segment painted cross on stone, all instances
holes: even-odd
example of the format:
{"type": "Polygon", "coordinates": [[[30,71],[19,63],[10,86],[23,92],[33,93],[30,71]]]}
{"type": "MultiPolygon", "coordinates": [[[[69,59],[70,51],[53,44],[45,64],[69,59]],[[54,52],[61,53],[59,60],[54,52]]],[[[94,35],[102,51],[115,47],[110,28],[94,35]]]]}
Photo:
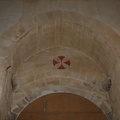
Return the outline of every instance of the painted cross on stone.
{"type": "Polygon", "coordinates": [[[66,56],[58,56],[58,58],[54,59],[53,60],[53,65],[57,67],[57,69],[63,70],[66,69],[67,65],[68,66],[70,67],[71,63],[69,59],[68,61],[65,57],[66,56]]]}

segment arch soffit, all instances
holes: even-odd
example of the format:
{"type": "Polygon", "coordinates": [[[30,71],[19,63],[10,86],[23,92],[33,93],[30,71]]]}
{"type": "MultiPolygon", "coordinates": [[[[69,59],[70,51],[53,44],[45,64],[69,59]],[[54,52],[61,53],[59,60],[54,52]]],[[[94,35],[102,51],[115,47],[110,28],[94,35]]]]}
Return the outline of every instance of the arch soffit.
{"type": "MultiPolygon", "coordinates": [[[[2,34],[1,39],[5,40],[9,39],[7,40],[17,43],[21,37],[28,33],[32,28],[39,26],[43,26],[51,22],[51,21],[62,20],[62,19],[67,21],[71,21],[73,23],[77,23],[75,24],[81,25],[93,31],[96,33],[100,34],[103,38],[103,40],[108,40],[108,44],[113,43],[112,40],[113,37],[116,37],[116,41],[118,40],[119,36],[119,34],[117,37],[117,32],[115,35],[115,32],[108,24],[98,20],[94,18],[85,16],[79,13],[69,11],[55,10],[57,11],[52,11],[41,13],[36,16],[32,16],[28,18],[24,18],[19,21],[21,22],[19,22],[4,33],[2,34]],[[109,36],[105,34],[107,34],[111,35],[110,32],[111,32],[113,36],[109,36]],[[108,37],[110,38],[107,38],[108,37]]],[[[115,44],[111,44],[110,46],[114,45],[115,44]]],[[[117,42],[116,45],[117,47],[117,42]]]]}
{"type": "MultiPolygon", "coordinates": [[[[14,42],[16,43],[11,45],[16,46],[16,45],[21,38],[29,33],[29,31],[35,27],[42,26],[44,26],[53,21],[60,20],[62,19],[66,21],[71,21],[69,22],[75,23],[79,25],[86,26],[84,27],[88,28],[93,31],[97,34],[97,41],[99,41],[106,46],[107,46],[107,49],[103,52],[102,50],[102,54],[105,54],[104,56],[107,55],[108,54],[112,54],[112,58],[116,59],[115,60],[115,62],[118,58],[119,57],[117,53],[116,55],[116,51],[118,51],[119,53],[118,46],[118,42],[119,35],[118,35],[107,25],[95,19],[90,17],[86,17],[78,13],[66,11],[62,11],[56,10],[58,11],[51,11],[46,13],[42,13],[36,16],[32,16],[31,18],[22,19],[20,22],[5,33],[3,34],[3,38],[8,39],[9,36],[9,41],[10,39],[12,43],[14,42]],[[112,39],[113,37],[116,38],[115,42],[113,39],[112,39]],[[110,35],[105,35],[108,34],[110,35]],[[108,36],[111,35],[113,36],[108,36]],[[107,50],[108,48],[108,52],[107,50]],[[106,51],[106,54],[105,53],[106,51]]],[[[107,60],[109,60],[108,55],[103,62],[100,64],[102,64],[107,60]]],[[[110,63],[111,65],[111,61],[105,63],[110,63]]],[[[108,68],[110,65],[107,65],[108,68]]],[[[109,70],[109,68],[106,69],[109,70]]],[[[97,62],[96,59],[95,61],[97,62]]],[[[113,62],[112,64],[114,64],[113,62]]]]}
{"type": "MultiPolygon", "coordinates": [[[[52,19],[50,18],[46,15],[46,12],[45,14],[41,14],[40,17],[41,18],[43,18],[43,20],[40,20],[39,22],[38,16],[36,16],[32,18],[32,22],[30,21],[25,20],[21,20],[20,24],[16,25],[20,27],[20,28],[17,32],[17,35],[15,35],[15,39],[16,37],[17,39],[18,40],[26,34],[29,32],[27,31],[29,31],[35,26],[41,25],[39,26],[43,25],[44,27],[45,24],[51,22],[48,20],[52,19]],[[46,21],[44,21],[44,17],[45,19],[46,17],[46,21]],[[21,30],[20,29],[23,29],[23,31],[21,30]],[[35,21],[37,21],[37,25],[36,22],[35,21]],[[25,26],[25,30],[24,28],[25,26]]],[[[95,27],[91,26],[93,27],[90,26],[94,24],[91,23],[90,23],[92,20],[90,21],[89,22],[87,18],[86,21],[86,22],[82,19],[83,20],[83,24],[80,20],[79,22],[80,18],[85,18],[82,16],[82,17],[77,14],[79,17],[78,16],[79,19],[74,20],[73,18],[75,18],[74,15],[76,13],[67,13],[67,16],[69,17],[63,19],[67,19],[79,24],[81,24],[85,26],[85,25],[91,29],[93,28],[96,30],[93,31],[98,30],[96,29],[95,28],[95,27]],[[71,17],[72,19],[72,20],[68,18],[71,17]]],[[[98,22],[100,28],[103,30],[103,28],[107,27],[106,26],[105,27],[103,23],[101,26],[101,22],[100,24],[98,20],[97,23],[98,22]]],[[[102,31],[97,31],[100,32],[103,36],[104,34],[104,32],[102,31]]],[[[62,17],[60,16],[57,18],[59,19],[62,17]]],[[[54,17],[53,16],[52,21],[54,21],[54,17]]],[[[111,45],[108,41],[109,46],[111,46],[111,45]]],[[[93,23],[96,22],[96,20],[95,22],[93,19],[93,23]]],[[[55,14],[57,12],[56,10],[55,14]]],[[[59,12],[61,12],[60,10],[59,12]]],[[[99,26],[95,26],[97,27],[99,26]]],[[[113,50],[114,52],[114,49],[113,50]]]]}

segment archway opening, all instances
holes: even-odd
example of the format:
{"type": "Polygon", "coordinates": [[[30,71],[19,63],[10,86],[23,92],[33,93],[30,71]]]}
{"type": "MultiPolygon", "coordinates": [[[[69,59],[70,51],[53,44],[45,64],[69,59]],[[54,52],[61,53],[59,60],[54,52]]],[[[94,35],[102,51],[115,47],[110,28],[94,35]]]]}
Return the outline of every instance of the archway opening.
{"type": "Polygon", "coordinates": [[[74,120],[107,120],[107,119],[103,112],[94,104],[88,100],[80,96],[72,94],[66,93],[56,93],[54,94],[50,94],[37,99],[30,104],[22,111],[17,120],[74,120]]]}

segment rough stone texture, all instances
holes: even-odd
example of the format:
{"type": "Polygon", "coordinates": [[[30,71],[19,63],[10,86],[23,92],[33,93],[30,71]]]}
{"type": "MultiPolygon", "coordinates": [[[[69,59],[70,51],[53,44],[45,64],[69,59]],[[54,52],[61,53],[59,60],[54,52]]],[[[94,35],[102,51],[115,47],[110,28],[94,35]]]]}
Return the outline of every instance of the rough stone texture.
{"type": "Polygon", "coordinates": [[[12,93],[11,88],[11,80],[10,82],[11,75],[11,71],[10,66],[8,69],[9,64],[7,60],[8,59],[0,58],[0,67],[1,65],[0,72],[0,89],[1,87],[0,96],[0,119],[3,120],[11,119],[9,118],[10,116],[10,111],[11,97],[11,91],[12,93]]]}
{"type": "Polygon", "coordinates": [[[47,87],[61,86],[65,87],[69,87],[72,89],[77,89],[85,92],[83,96],[86,97],[90,95],[91,96],[95,96],[90,98],[91,101],[100,107],[102,103],[103,104],[101,108],[107,116],[107,113],[111,111],[111,107],[109,103],[108,103],[104,101],[109,100],[109,96],[102,86],[104,85],[108,78],[95,62],[87,56],[80,52],[76,50],[71,49],[69,48],[60,47],[56,48],[51,48],[43,50],[34,55],[29,59],[21,65],[21,66],[14,76],[13,82],[16,86],[13,95],[12,112],[19,114],[23,108],[24,107],[29,103],[38,97],[41,92],[40,91],[47,87]],[[71,63],[71,67],[65,66],[67,68],[63,70],[57,69],[57,67],[53,65],[53,59],[58,57],[56,56],[59,55],[65,55],[66,59],[64,60],[65,62],[68,58],[69,59],[71,63]],[[24,102],[23,102],[25,98],[28,103],[24,102]]]}
{"type": "Polygon", "coordinates": [[[41,95],[39,94],[51,93],[58,92],[55,89],[56,86],[59,87],[58,91],[66,92],[73,92],[74,94],[78,94],[88,99],[99,106],[108,117],[109,120],[113,119],[112,118],[110,105],[112,105],[113,110],[113,116],[115,120],[120,120],[120,102],[119,97],[120,89],[119,85],[120,85],[120,38],[120,1],[116,0],[93,0],[89,1],[85,0],[26,0],[14,0],[10,1],[6,0],[1,0],[0,4],[0,67],[0,120],[9,120],[10,109],[9,108],[11,100],[13,105],[11,105],[13,112],[16,108],[17,112],[15,113],[19,114],[24,107],[32,101],[41,95]],[[63,56],[71,60],[71,67],[65,66],[67,69],[62,71],[57,69],[56,70],[57,66],[53,66],[52,61],[59,56],[63,56]],[[107,80],[111,79],[111,86],[109,91],[105,89],[109,84],[107,80]],[[12,78],[13,96],[12,101],[11,99],[11,80],[12,78]],[[24,105],[19,109],[22,103],[24,105]],[[52,89],[48,89],[49,87],[52,89]],[[66,89],[63,87],[67,87],[66,89]],[[22,102],[25,100],[26,102],[22,102]]]}

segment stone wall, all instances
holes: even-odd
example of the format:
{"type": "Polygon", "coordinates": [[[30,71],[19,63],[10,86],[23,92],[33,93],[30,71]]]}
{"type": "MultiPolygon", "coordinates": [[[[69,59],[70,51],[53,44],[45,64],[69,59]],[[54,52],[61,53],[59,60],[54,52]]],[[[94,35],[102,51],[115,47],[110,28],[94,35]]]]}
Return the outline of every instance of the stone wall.
{"type": "Polygon", "coordinates": [[[0,70],[0,120],[6,120],[10,119],[11,114],[10,110],[11,112],[10,107],[11,109],[11,98],[12,92],[11,77],[11,72],[10,68],[11,69],[7,60],[3,58],[0,58],[0,67],[1,65],[0,70]]]}
{"type": "MultiPolygon", "coordinates": [[[[113,110],[113,115],[115,120],[119,120],[120,118],[119,85],[120,85],[119,80],[120,77],[119,72],[120,60],[119,56],[120,46],[120,21],[119,23],[120,17],[119,18],[120,7],[119,9],[120,2],[116,0],[94,0],[90,1],[82,0],[51,0],[33,0],[16,0],[8,1],[0,1],[0,18],[3,22],[0,23],[0,54],[1,58],[0,81],[0,105],[2,106],[0,110],[0,116],[4,120],[10,114],[9,105],[11,101],[11,78],[14,92],[13,90],[12,112],[18,115],[21,111],[29,102],[24,101],[25,98],[28,99],[27,95],[32,97],[32,91],[39,92],[39,88],[41,88],[43,93],[48,89],[47,92],[50,91],[49,86],[57,89],[56,87],[61,88],[57,91],[67,92],[71,92],[71,89],[80,89],[78,93],[82,96],[81,88],[86,94],[87,99],[91,100],[101,108],[108,117],[111,120],[111,112],[113,110]],[[59,56],[65,56],[72,60],[71,67],[67,69],[69,71],[63,72],[59,72],[53,69],[53,65],[51,61],[59,56]],[[98,93],[102,93],[98,97],[99,99],[94,98],[98,93]],[[105,101],[109,99],[110,105],[105,101]],[[33,68],[36,71],[28,71],[33,68]],[[42,85],[44,85],[44,83],[46,87],[42,89],[42,85]],[[100,103],[95,103],[98,99],[100,103]],[[22,101],[25,105],[21,107],[22,103],[22,101]],[[26,87],[23,90],[23,84],[26,87]],[[17,99],[20,94],[21,98],[17,99]],[[61,90],[63,85],[64,86],[63,90],[61,90]],[[112,110],[111,109],[110,104],[112,105],[112,110]],[[56,72],[56,75],[52,74],[56,72]],[[87,94],[89,90],[90,94],[87,94]],[[109,89],[111,83],[110,91],[109,89]],[[30,87],[32,89],[27,89],[30,87]],[[83,68],[86,66],[86,69],[83,68]],[[49,59],[47,58],[49,55],[49,59]],[[81,55],[82,57],[78,56],[81,55]],[[110,96],[109,98],[108,93],[110,96]]],[[[41,96],[39,93],[33,100],[41,96]]]]}

